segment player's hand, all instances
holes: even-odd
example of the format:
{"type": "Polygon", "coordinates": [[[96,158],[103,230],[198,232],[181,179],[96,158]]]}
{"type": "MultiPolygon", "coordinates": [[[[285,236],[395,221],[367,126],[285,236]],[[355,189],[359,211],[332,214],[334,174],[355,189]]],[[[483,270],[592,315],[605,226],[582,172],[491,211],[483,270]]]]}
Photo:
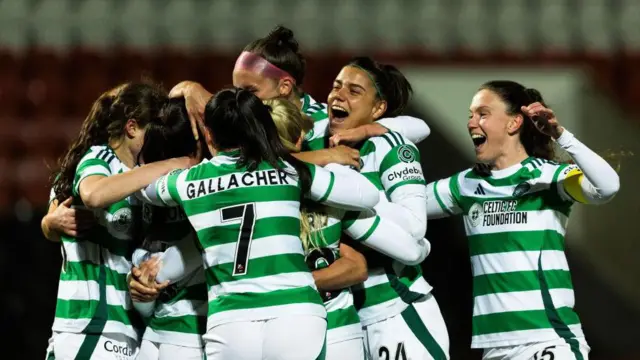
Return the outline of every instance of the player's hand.
{"type": "Polygon", "coordinates": [[[564,129],[560,125],[553,111],[543,105],[539,102],[534,102],[536,103],[521,107],[522,112],[528,116],[538,130],[542,133],[550,136],[555,139],[558,139],[561,135],[564,129]]]}
{"type": "Polygon", "coordinates": [[[389,130],[383,126],[377,123],[362,125],[352,129],[337,130],[329,140],[330,147],[334,147],[343,144],[351,145],[356,144],[371,137],[382,135],[388,132],[389,130]]]}
{"type": "Polygon", "coordinates": [[[165,288],[169,285],[169,281],[160,284],[156,283],[155,278],[160,268],[160,261],[156,255],[150,259],[140,264],[140,268],[133,267],[128,282],[130,293],[133,300],[141,302],[147,302],[155,300],[159,295],[161,290],[165,288]]]}
{"type": "Polygon", "coordinates": [[[71,208],[72,197],[70,197],[59,204],[53,212],[47,215],[49,218],[49,225],[50,229],[63,233],[69,236],[76,237],[81,236],[84,232],[92,227],[95,223],[95,219],[92,211],[87,209],[75,208],[71,208]]]}
{"type": "Polygon", "coordinates": [[[358,150],[349,147],[344,145],[339,145],[329,149],[325,149],[329,157],[330,161],[327,163],[335,163],[343,165],[355,167],[356,169],[360,169],[360,154],[358,150]]]}
{"type": "Polygon", "coordinates": [[[173,98],[178,97],[184,97],[185,101],[185,105],[190,119],[193,134],[197,141],[199,138],[198,128],[200,128],[200,132],[204,132],[204,111],[207,103],[213,95],[213,94],[207,91],[203,86],[196,82],[190,81],[183,81],[175,86],[169,93],[169,97],[173,98]]]}

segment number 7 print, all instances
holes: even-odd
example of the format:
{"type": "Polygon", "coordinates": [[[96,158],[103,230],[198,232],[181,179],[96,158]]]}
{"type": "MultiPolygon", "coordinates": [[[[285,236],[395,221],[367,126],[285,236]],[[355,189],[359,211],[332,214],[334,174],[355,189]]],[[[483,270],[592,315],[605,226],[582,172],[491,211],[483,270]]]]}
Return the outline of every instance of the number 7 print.
{"type": "Polygon", "coordinates": [[[221,210],[222,223],[228,222],[241,219],[239,233],[235,253],[233,269],[233,276],[245,275],[247,273],[250,249],[253,235],[253,231],[255,224],[255,203],[249,203],[240,205],[228,207],[221,210]]]}

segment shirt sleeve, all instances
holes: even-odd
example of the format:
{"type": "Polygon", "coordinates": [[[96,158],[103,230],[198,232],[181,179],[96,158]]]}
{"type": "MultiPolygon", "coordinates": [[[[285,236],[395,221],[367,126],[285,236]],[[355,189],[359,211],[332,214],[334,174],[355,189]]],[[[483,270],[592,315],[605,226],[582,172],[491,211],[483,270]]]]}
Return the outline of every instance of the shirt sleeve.
{"type": "Polygon", "coordinates": [[[180,189],[185,182],[188,170],[179,169],[173,171],[168,174],[163,176],[139,192],[136,196],[144,202],[154,205],[154,206],[167,207],[179,206],[182,202],[180,194],[180,189]]]}
{"type": "Polygon", "coordinates": [[[324,168],[311,164],[306,164],[309,168],[311,172],[312,180],[310,191],[306,196],[311,200],[322,203],[329,206],[349,210],[366,210],[371,209],[379,202],[379,193],[375,186],[361,174],[345,166],[334,164],[329,164],[324,168]]]}
{"type": "Polygon", "coordinates": [[[99,157],[95,157],[86,155],[81,161],[78,165],[76,172],[75,181],[73,191],[75,196],[79,195],[79,186],[81,182],[85,179],[90,176],[110,176],[112,173],[108,162],[99,157]]]}
{"type": "Polygon", "coordinates": [[[430,127],[421,119],[410,116],[397,116],[399,117],[385,118],[376,121],[381,125],[390,130],[398,133],[405,137],[415,144],[418,144],[430,135],[430,127]]]}
{"type": "Polygon", "coordinates": [[[459,191],[458,190],[458,174],[451,177],[435,181],[427,185],[427,215],[429,219],[441,218],[462,213],[462,209],[458,204],[459,191]]]}
{"type": "Polygon", "coordinates": [[[620,186],[620,182],[618,174],[604,159],[578,140],[575,136],[565,129],[557,142],[563,149],[567,151],[575,162],[573,165],[560,165],[554,175],[554,181],[557,185],[558,192],[561,198],[566,201],[574,201],[587,204],[600,204],[605,203],[613,198],[617,193],[620,186]]]}
{"type": "Polygon", "coordinates": [[[390,150],[383,154],[376,153],[376,161],[382,186],[389,201],[395,205],[390,207],[383,213],[381,208],[379,212],[382,217],[388,217],[406,229],[416,240],[425,236],[427,225],[427,205],[426,184],[420,162],[420,155],[415,145],[406,142],[399,134],[391,132],[382,136],[391,146],[390,150]]]}
{"type": "Polygon", "coordinates": [[[347,213],[342,223],[344,232],[357,242],[360,242],[369,247],[406,265],[416,265],[421,263],[428,255],[430,251],[430,244],[427,240],[422,238],[417,241],[412,235],[392,221],[386,218],[382,218],[372,211],[358,213],[352,212],[347,213]]]}
{"type": "Polygon", "coordinates": [[[201,253],[196,244],[197,239],[194,233],[192,232],[186,236],[174,245],[168,248],[159,256],[162,262],[162,266],[156,277],[156,281],[159,283],[169,280],[172,284],[180,280],[202,266],[202,258],[201,253]]]}

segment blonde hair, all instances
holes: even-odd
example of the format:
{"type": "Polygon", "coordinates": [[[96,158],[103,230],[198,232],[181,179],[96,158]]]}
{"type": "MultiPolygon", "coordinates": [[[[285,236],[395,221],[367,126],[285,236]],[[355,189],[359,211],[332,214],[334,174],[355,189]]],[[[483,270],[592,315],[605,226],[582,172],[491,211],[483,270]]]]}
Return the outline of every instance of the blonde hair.
{"type": "MultiPolygon", "coordinates": [[[[308,133],[313,127],[313,120],[298,109],[296,105],[285,99],[277,98],[262,101],[268,108],[277,129],[282,144],[291,152],[298,152],[296,145],[299,141],[303,133],[308,133]]],[[[306,203],[302,205],[301,214],[301,232],[300,237],[305,251],[320,247],[317,240],[323,240],[323,233],[318,233],[316,237],[310,235],[324,226],[328,218],[327,213],[322,211],[322,206],[306,203]]]]}
{"type": "Polygon", "coordinates": [[[285,99],[278,98],[274,99],[264,100],[263,103],[268,107],[279,134],[280,140],[287,149],[292,152],[297,152],[296,145],[303,133],[309,132],[313,127],[313,120],[299,110],[295,104],[285,99]]]}

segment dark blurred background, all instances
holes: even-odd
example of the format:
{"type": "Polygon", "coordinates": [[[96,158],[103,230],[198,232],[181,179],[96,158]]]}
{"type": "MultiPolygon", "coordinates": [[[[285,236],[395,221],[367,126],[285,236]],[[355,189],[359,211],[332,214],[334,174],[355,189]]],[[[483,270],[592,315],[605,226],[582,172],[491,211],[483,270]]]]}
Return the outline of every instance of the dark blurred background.
{"type": "MultiPolygon", "coordinates": [[[[633,188],[640,166],[633,153],[640,154],[639,129],[640,79],[640,0],[151,0],[0,0],[0,235],[3,246],[0,263],[5,282],[0,295],[0,359],[42,359],[53,318],[60,263],[60,247],[44,240],[38,227],[46,207],[50,185],[49,176],[97,95],[118,83],[146,76],[163,83],[168,88],[185,79],[197,80],[213,91],[230,84],[233,64],[242,47],[280,23],[293,28],[309,61],[304,89],[323,102],[338,71],[350,56],[365,54],[401,67],[416,89],[410,113],[424,119],[432,128],[432,135],[420,145],[426,177],[430,182],[470,166],[474,157],[466,129],[468,103],[478,86],[489,79],[512,79],[541,91],[566,127],[595,150],[603,154],[620,167],[622,189],[615,200],[603,207],[575,207],[567,237],[568,257],[573,276],[578,310],[592,351],[591,358],[613,360],[640,359],[640,266],[636,258],[640,251],[638,219],[640,195],[633,188]]],[[[470,350],[471,280],[468,251],[460,218],[430,221],[428,235],[434,250],[423,266],[442,309],[451,336],[451,359],[479,359],[479,353],[470,350]]]]}

